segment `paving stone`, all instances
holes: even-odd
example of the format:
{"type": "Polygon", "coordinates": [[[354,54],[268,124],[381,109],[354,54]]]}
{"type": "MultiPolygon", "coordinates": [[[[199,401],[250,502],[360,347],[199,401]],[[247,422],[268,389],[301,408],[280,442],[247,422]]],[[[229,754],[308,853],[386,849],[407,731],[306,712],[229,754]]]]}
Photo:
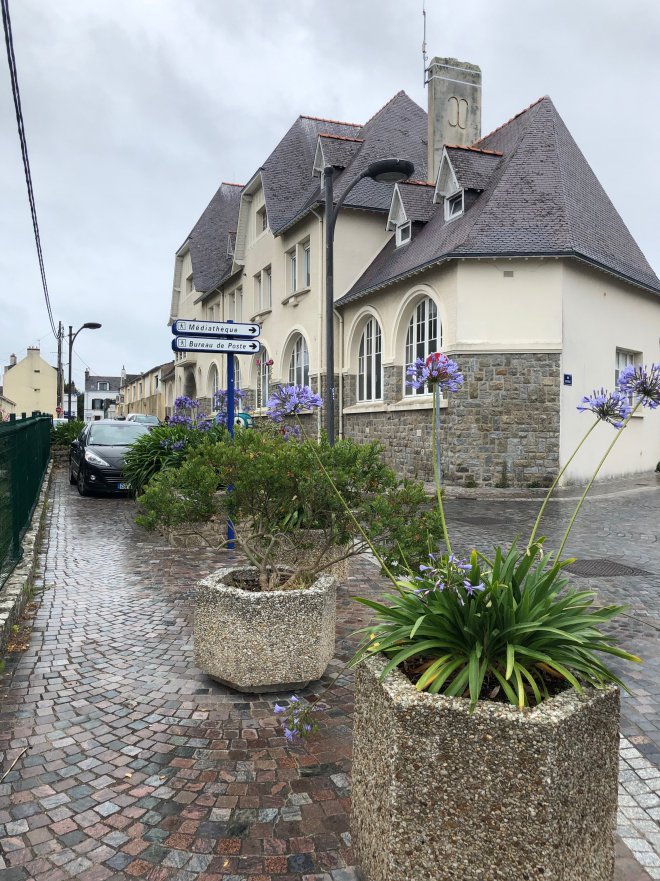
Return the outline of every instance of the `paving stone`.
{"type": "MultiPolygon", "coordinates": [[[[61,471],[56,476],[36,581],[42,586],[30,646],[23,654],[9,655],[0,682],[0,750],[31,748],[0,785],[0,824],[4,825],[2,881],[67,881],[127,881],[130,877],[157,881],[357,881],[349,834],[352,672],[342,673],[328,695],[330,710],[312,747],[286,744],[272,710],[274,702],[287,703],[291,694],[239,695],[205,677],[193,663],[191,626],[194,584],[214,570],[239,560],[231,551],[210,549],[176,550],[134,525],[135,504],[127,499],[80,497],[61,471]]],[[[645,881],[660,874],[660,715],[660,494],[631,484],[616,498],[595,494],[577,523],[566,551],[581,558],[607,557],[653,574],[628,578],[572,578],[579,586],[597,589],[601,602],[629,604],[628,616],[613,622],[612,631],[626,647],[644,657],[644,666],[631,668],[613,659],[613,667],[631,683],[632,694],[622,700],[621,831],[631,848],[617,840],[617,881],[645,881]]],[[[462,499],[446,504],[456,551],[508,541],[526,529],[538,504],[529,501],[462,499]],[[487,507],[489,521],[474,525],[487,507]]],[[[337,654],[325,678],[339,672],[357,644],[352,632],[369,622],[370,611],[350,599],[357,594],[378,598],[388,588],[369,559],[355,560],[338,596],[337,654]]],[[[549,505],[542,527],[555,546],[574,504],[564,498],[549,505]]],[[[302,698],[319,692],[318,683],[300,692],[302,698]]]]}

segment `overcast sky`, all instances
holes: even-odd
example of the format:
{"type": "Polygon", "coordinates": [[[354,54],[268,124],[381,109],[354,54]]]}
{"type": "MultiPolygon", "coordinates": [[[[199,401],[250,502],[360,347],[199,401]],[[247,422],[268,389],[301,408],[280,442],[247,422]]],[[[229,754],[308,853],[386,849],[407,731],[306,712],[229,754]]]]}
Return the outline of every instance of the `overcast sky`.
{"type": "MultiPolygon", "coordinates": [[[[56,0],[10,0],[16,58],[47,274],[55,319],[76,328],[85,321],[102,321],[103,329],[79,334],[73,372],[79,383],[86,363],[96,373],[141,372],[172,357],[168,320],[175,252],[221,182],[246,182],[300,113],[363,123],[401,88],[426,108],[422,71],[422,0],[56,0]]],[[[427,0],[428,55],[453,56],[482,66],[484,135],[545,93],[550,95],[583,152],[656,272],[660,272],[658,146],[660,142],[660,2],[652,0],[427,0]]],[[[0,63],[0,358],[3,366],[12,352],[23,358],[27,346],[40,342],[43,355],[54,364],[56,347],[43,303],[4,49],[0,63]]]]}

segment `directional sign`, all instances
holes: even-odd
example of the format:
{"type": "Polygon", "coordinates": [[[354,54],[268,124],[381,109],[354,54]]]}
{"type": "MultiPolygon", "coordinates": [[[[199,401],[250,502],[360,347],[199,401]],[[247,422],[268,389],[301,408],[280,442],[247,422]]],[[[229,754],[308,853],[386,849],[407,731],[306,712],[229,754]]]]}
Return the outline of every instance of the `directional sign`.
{"type": "Polygon", "coordinates": [[[242,339],[227,339],[219,337],[190,337],[176,336],[172,341],[172,350],[177,351],[185,351],[220,352],[238,354],[257,354],[261,347],[258,342],[242,339]]]}
{"type": "Polygon", "coordinates": [[[196,336],[202,336],[239,337],[255,338],[259,336],[261,327],[257,324],[217,322],[211,321],[178,319],[172,324],[172,331],[175,335],[196,336]]]}

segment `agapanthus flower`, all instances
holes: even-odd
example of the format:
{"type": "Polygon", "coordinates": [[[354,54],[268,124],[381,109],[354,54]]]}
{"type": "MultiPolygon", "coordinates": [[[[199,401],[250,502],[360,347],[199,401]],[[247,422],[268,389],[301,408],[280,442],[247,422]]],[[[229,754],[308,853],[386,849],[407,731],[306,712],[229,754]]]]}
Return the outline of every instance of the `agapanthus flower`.
{"type": "Polygon", "coordinates": [[[645,365],[631,365],[625,368],[620,372],[617,384],[622,393],[631,394],[637,397],[643,406],[655,409],[660,405],[660,363],[655,363],[649,368],[645,365]]]}
{"type": "Polygon", "coordinates": [[[286,386],[278,385],[275,391],[267,401],[267,414],[276,423],[282,422],[285,417],[298,414],[316,407],[322,407],[322,399],[307,386],[295,385],[286,386]]]}
{"type": "Polygon", "coordinates": [[[182,439],[175,441],[171,443],[171,449],[178,452],[185,448],[185,441],[182,439]]]}
{"type": "Polygon", "coordinates": [[[192,420],[189,416],[179,413],[175,413],[167,418],[167,423],[171,425],[183,425],[189,428],[192,424],[192,420]]]}
{"type": "Polygon", "coordinates": [[[418,389],[426,385],[438,385],[441,390],[454,392],[459,390],[464,382],[464,378],[456,362],[439,352],[431,353],[426,359],[419,358],[407,368],[408,379],[407,384],[413,388],[418,389]]]}
{"type": "Polygon", "coordinates": [[[599,420],[607,422],[617,428],[621,428],[624,422],[631,412],[631,408],[626,395],[619,391],[608,392],[602,388],[599,392],[595,390],[591,396],[584,396],[576,409],[581,412],[589,411],[594,413],[599,420]]]}
{"type": "Polygon", "coordinates": [[[174,410],[183,409],[197,409],[199,406],[199,401],[188,396],[180,396],[174,400],[174,410]]]}
{"type": "Polygon", "coordinates": [[[472,571],[472,564],[453,554],[446,555],[430,553],[429,558],[429,565],[423,564],[419,566],[420,575],[416,578],[423,586],[414,590],[415,595],[425,598],[430,596],[435,592],[439,593],[449,589],[458,595],[459,601],[463,604],[463,590],[470,598],[477,592],[484,590],[486,586],[479,580],[475,585],[470,577],[466,577],[466,573],[472,571]]]}
{"type": "Polygon", "coordinates": [[[279,430],[282,437],[286,440],[299,439],[301,435],[301,431],[299,426],[295,426],[283,425],[281,429],[279,430]]]}

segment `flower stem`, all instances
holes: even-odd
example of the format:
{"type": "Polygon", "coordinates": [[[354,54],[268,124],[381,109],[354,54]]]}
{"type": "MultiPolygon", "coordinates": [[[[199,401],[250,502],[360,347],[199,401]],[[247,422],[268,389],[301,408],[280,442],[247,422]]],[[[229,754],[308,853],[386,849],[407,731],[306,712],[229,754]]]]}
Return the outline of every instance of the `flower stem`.
{"type": "MultiPolygon", "coordinates": [[[[361,525],[349,507],[321,459],[313,443],[312,442],[311,447],[312,452],[325,476],[329,482],[340,502],[378,562],[386,576],[397,586],[397,580],[390,571],[379,553],[361,525]]],[[[295,415],[303,437],[308,440],[306,433],[298,415],[295,415]]]]}
{"type": "Polygon", "coordinates": [[[529,550],[533,542],[543,514],[545,509],[552,494],[559,481],[585,442],[600,420],[597,419],[588,430],[556,477],[549,489],[542,504],[527,545],[527,550],[529,550]]]}
{"type": "Polygon", "coordinates": [[[580,509],[590,489],[602,466],[636,411],[642,403],[641,397],[637,402],[610,444],[599,462],[594,473],[586,487],[582,495],[570,520],[557,553],[557,559],[560,560],[562,552],[580,509]]]}
{"type": "Polygon", "coordinates": [[[451,554],[452,550],[447,529],[442,498],[441,477],[440,451],[439,440],[440,402],[439,396],[440,392],[439,386],[436,382],[433,387],[434,413],[432,432],[434,475],[438,505],[444,539],[449,553],[451,554]]]}

